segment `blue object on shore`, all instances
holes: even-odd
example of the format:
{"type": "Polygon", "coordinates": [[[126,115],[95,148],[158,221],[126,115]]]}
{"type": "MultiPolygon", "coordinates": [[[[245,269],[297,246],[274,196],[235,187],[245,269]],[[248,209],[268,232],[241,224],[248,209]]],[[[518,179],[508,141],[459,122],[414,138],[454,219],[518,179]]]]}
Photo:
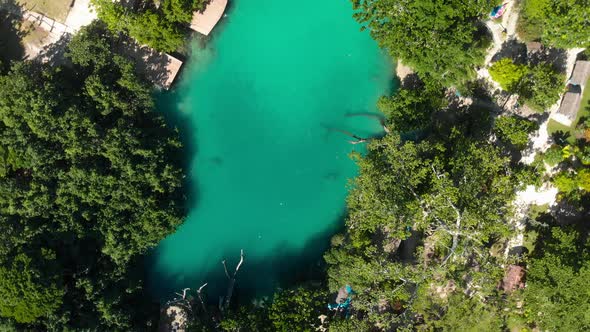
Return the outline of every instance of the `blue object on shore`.
{"type": "Polygon", "coordinates": [[[491,18],[494,19],[500,18],[504,13],[507,5],[507,3],[504,3],[504,4],[494,7],[491,12],[490,15],[491,18]]]}
{"type": "Polygon", "coordinates": [[[336,298],[336,303],[332,303],[328,304],[329,310],[337,310],[346,312],[346,317],[350,316],[349,315],[349,308],[352,301],[352,296],[354,293],[350,285],[345,285],[347,286],[341,287],[336,298]]]}

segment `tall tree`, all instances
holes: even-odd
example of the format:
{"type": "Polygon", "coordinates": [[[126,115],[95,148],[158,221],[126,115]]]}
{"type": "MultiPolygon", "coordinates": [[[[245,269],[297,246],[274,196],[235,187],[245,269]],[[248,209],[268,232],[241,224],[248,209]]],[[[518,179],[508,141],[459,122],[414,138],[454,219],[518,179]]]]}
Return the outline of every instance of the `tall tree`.
{"type": "Polygon", "coordinates": [[[366,25],[374,39],[395,58],[399,58],[423,76],[428,75],[446,85],[458,84],[475,76],[474,66],[482,64],[484,52],[487,45],[482,33],[478,33],[477,25],[479,18],[491,8],[490,2],[483,0],[453,1],[433,0],[352,0],[354,9],[358,11],[355,16],[358,21],[366,25]]]}
{"type": "MultiPolygon", "coordinates": [[[[74,68],[62,67],[53,68],[37,63],[22,63],[13,67],[10,73],[0,78],[0,145],[4,154],[3,172],[0,177],[0,232],[4,233],[0,246],[3,257],[26,255],[31,271],[43,271],[38,285],[49,284],[51,280],[63,280],[51,284],[58,289],[51,294],[63,294],[63,305],[44,306],[45,323],[58,330],[70,327],[110,330],[131,330],[139,310],[128,305],[141,295],[141,275],[138,264],[145,253],[180,224],[184,213],[182,205],[182,173],[177,163],[180,144],[177,134],[168,129],[160,116],[155,114],[150,86],[136,77],[133,64],[115,52],[116,42],[103,25],[95,24],[86,28],[73,38],[66,52],[74,68]],[[38,268],[46,261],[33,254],[40,245],[57,254],[50,267],[38,268]]],[[[0,260],[6,282],[15,270],[9,262],[0,260]]],[[[24,274],[18,287],[35,291],[24,274]]]]}
{"type": "Polygon", "coordinates": [[[590,46],[590,7],[587,0],[527,0],[523,2],[522,11],[521,29],[524,37],[531,39],[535,39],[539,38],[548,45],[561,48],[586,47],[590,46]]]}
{"type": "Polygon", "coordinates": [[[529,263],[527,278],[527,286],[524,292],[527,316],[531,323],[537,323],[543,330],[550,330],[573,331],[590,329],[590,318],[587,314],[590,310],[590,289],[587,284],[590,277],[590,247],[587,241],[587,230],[582,231],[567,227],[563,229],[555,226],[549,229],[540,240],[538,247],[529,263]]]}

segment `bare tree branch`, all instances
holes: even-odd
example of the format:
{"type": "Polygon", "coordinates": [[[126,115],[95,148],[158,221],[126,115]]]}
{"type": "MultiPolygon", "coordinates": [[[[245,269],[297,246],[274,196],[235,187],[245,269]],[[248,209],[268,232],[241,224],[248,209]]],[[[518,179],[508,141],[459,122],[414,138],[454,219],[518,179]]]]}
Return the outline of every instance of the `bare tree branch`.
{"type": "Polygon", "coordinates": [[[222,260],[222,263],[224,267],[225,273],[229,281],[231,278],[229,274],[227,269],[226,262],[225,260],[222,260]]]}
{"type": "Polygon", "coordinates": [[[203,288],[207,286],[209,284],[207,283],[206,283],[199,287],[199,288],[197,291],[197,295],[199,299],[201,306],[205,314],[207,314],[207,311],[206,306],[202,297],[202,292],[203,288]]]}

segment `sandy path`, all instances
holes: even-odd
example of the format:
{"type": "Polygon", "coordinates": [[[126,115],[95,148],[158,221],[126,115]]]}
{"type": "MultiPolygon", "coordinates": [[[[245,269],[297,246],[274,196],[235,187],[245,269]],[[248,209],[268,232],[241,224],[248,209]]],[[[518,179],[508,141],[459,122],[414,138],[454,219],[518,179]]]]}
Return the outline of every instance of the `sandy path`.
{"type": "Polygon", "coordinates": [[[77,32],[81,27],[88,25],[97,18],[97,15],[90,3],[90,0],[75,0],[74,6],[71,9],[66,19],[65,24],[70,30],[67,32],[73,33],[77,32]]]}
{"type": "Polygon", "coordinates": [[[515,210],[516,210],[513,218],[511,224],[514,228],[515,235],[509,239],[505,251],[505,257],[508,257],[511,248],[522,246],[524,243],[524,232],[526,227],[527,213],[531,205],[547,205],[550,207],[555,205],[558,189],[550,184],[545,184],[538,190],[533,186],[528,186],[522,191],[518,192],[514,202],[515,210]]]}

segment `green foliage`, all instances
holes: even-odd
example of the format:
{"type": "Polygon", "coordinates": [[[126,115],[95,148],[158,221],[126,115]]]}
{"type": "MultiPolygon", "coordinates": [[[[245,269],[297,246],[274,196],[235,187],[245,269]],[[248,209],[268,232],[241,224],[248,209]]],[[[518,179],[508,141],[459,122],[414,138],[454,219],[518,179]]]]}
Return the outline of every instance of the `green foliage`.
{"type": "Polygon", "coordinates": [[[554,183],[559,190],[559,191],[563,193],[568,194],[578,189],[578,186],[574,174],[561,172],[553,180],[554,183]]]}
{"type": "Polygon", "coordinates": [[[294,289],[282,290],[276,293],[268,310],[270,320],[275,331],[285,332],[290,331],[311,331],[315,331],[314,325],[319,325],[319,321],[318,316],[326,312],[326,305],[329,301],[326,292],[322,290],[304,287],[299,287],[294,289]]]}
{"type": "Polygon", "coordinates": [[[183,44],[184,36],[178,27],[174,24],[162,19],[162,17],[155,12],[151,11],[147,11],[135,16],[128,28],[129,34],[141,44],[145,44],[155,49],[167,52],[173,51],[177,49],[183,44]]]}
{"type": "Polygon", "coordinates": [[[493,80],[499,83],[502,88],[507,91],[512,92],[516,92],[518,89],[523,78],[528,72],[528,68],[524,65],[515,64],[511,59],[507,58],[500,59],[502,60],[497,61],[490,67],[489,72],[493,80]]]}
{"type": "Polygon", "coordinates": [[[502,331],[504,326],[502,314],[494,306],[488,305],[476,297],[468,297],[461,293],[452,293],[447,300],[438,300],[438,305],[433,308],[430,306],[428,312],[419,312],[423,315],[424,321],[424,327],[442,331],[469,331],[473,332],[486,331],[502,331]],[[440,312],[444,312],[443,316],[440,312]]]}
{"type": "Polygon", "coordinates": [[[193,10],[203,9],[207,1],[203,0],[163,0],[159,9],[147,6],[142,10],[138,12],[132,12],[119,3],[108,0],[92,0],[98,11],[98,15],[101,20],[105,22],[111,31],[116,32],[125,32],[135,39],[141,44],[145,44],[157,50],[165,52],[175,51],[183,45],[185,37],[184,26],[191,21],[193,10]]]}
{"type": "MultiPolygon", "coordinates": [[[[269,332],[275,331],[269,318],[269,314],[267,305],[264,301],[260,306],[242,304],[235,310],[229,311],[222,320],[220,326],[223,331],[231,332],[246,331],[269,332]]],[[[209,319],[207,316],[205,319],[209,319]]]]}
{"type": "Polygon", "coordinates": [[[519,34],[526,40],[536,40],[540,39],[545,43],[551,46],[561,48],[588,47],[590,44],[590,26],[589,22],[590,8],[587,1],[583,0],[525,0],[522,6],[519,34]]]}
{"type": "Polygon", "coordinates": [[[477,31],[478,19],[488,12],[492,6],[490,2],[482,0],[463,1],[423,0],[412,1],[402,0],[351,0],[356,11],[355,18],[369,29],[374,39],[395,58],[401,59],[421,76],[427,76],[446,85],[460,84],[475,76],[474,67],[483,63],[484,50],[487,46],[483,33],[477,31]]]}
{"type": "Polygon", "coordinates": [[[15,267],[3,261],[0,265],[4,281],[16,280],[15,289],[30,290],[32,296],[41,291],[28,281],[46,285],[47,296],[63,297],[63,303],[54,298],[49,306],[41,299],[26,299],[27,306],[39,301],[40,310],[31,310],[30,315],[18,319],[30,321],[39,316],[49,316],[43,323],[57,331],[70,328],[107,330],[133,330],[134,319],[152,314],[150,304],[140,300],[142,282],[136,271],[143,255],[177,227],[183,219],[181,183],[182,175],[174,156],[179,154],[180,143],[176,134],[167,129],[162,119],[154,113],[150,86],[136,78],[134,65],[113,51],[115,39],[100,25],[92,25],[82,30],[70,43],[67,53],[74,67],[51,67],[36,63],[17,64],[8,75],[0,77],[0,144],[3,154],[3,175],[0,180],[0,257],[19,257],[23,253],[37,252],[40,245],[47,249],[32,257],[20,281],[13,278],[15,267]],[[63,283],[51,282],[64,274],[63,283]]]}
{"type": "Polygon", "coordinates": [[[24,254],[18,254],[10,264],[0,266],[0,316],[12,318],[17,322],[22,323],[30,323],[41,317],[46,317],[60,307],[65,290],[55,283],[43,278],[40,271],[31,266],[31,259],[24,254]]]}
{"type": "MultiPolygon", "coordinates": [[[[429,289],[430,285],[438,280],[452,280],[459,289],[466,288],[465,279],[469,279],[472,286],[476,285],[480,296],[495,296],[497,283],[503,273],[499,259],[490,255],[485,243],[509,235],[505,218],[511,214],[510,204],[514,197],[515,190],[520,186],[519,171],[511,172],[511,160],[505,156],[505,151],[488,143],[489,127],[481,125],[482,118],[486,119],[486,113],[473,109],[447,110],[442,122],[434,121],[429,128],[433,131],[430,136],[422,141],[404,141],[395,133],[372,141],[367,145],[366,156],[353,155],[361,171],[352,184],[348,200],[347,239],[324,255],[328,264],[329,286],[333,292],[346,282],[359,291],[353,302],[354,309],[367,315],[367,320],[386,329],[396,326],[410,326],[414,323],[407,313],[420,310],[433,315],[432,321],[439,320],[443,313],[449,311],[449,321],[440,321],[441,327],[455,326],[464,312],[451,309],[438,312],[432,298],[438,296],[427,292],[421,296],[415,294],[416,289],[429,289]],[[403,249],[393,253],[387,249],[395,239],[408,241],[404,246],[411,248],[410,228],[423,235],[424,247],[414,243],[415,249],[403,249]],[[406,264],[417,259],[421,264],[406,264]],[[478,265],[477,272],[469,264],[478,265]]],[[[489,313],[483,324],[490,324],[490,329],[497,326],[500,315],[489,313]]],[[[489,311],[482,302],[477,313],[489,311]]]]}
{"type": "Polygon", "coordinates": [[[559,96],[563,89],[564,81],[564,75],[560,74],[548,65],[541,64],[531,68],[528,75],[524,79],[519,92],[522,97],[524,98],[526,103],[539,112],[542,112],[558,101],[559,96]]]}
{"type": "Polygon", "coordinates": [[[537,323],[543,330],[556,331],[581,331],[590,329],[590,317],[588,313],[590,309],[590,289],[587,284],[590,277],[590,258],[587,241],[587,236],[581,232],[568,227],[562,229],[558,227],[552,227],[539,242],[533,257],[529,262],[527,276],[527,286],[524,292],[526,307],[526,314],[531,323],[537,323]]]}
{"type": "Polygon", "coordinates": [[[549,7],[550,0],[522,0],[520,8],[520,12],[517,29],[518,29],[518,36],[527,41],[535,41],[540,40],[543,33],[543,20],[545,17],[546,8],[549,7]]]}
{"type": "Polygon", "coordinates": [[[394,131],[406,132],[424,128],[430,124],[430,118],[433,112],[441,108],[444,100],[444,90],[439,87],[437,88],[431,88],[426,92],[421,89],[401,89],[395,94],[389,97],[384,96],[380,98],[377,104],[380,111],[384,113],[393,124],[394,131]]]}
{"type": "Polygon", "coordinates": [[[363,320],[359,319],[354,316],[346,319],[340,319],[330,323],[328,331],[331,332],[348,332],[352,331],[359,332],[368,332],[373,330],[371,324],[367,320],[363,320]]]}
{"type": "Polygon", "coordinates": [[[532,132],[538,129],[538,125],[535,122],[514,116],[503,116],[497,118],[495,122],[494,131],[500,140],[513,145],[518,149],[523,149],[528,142],[528,135],[532,132]]]}
{"type": "Polygon", "coordinates": [[[161,2],[160,7],[165,17],[168,22],[190,22],[192,18],[192,7],[191,0],[165,0],[161,2]]]}
{"type": "Polygon", "coordinates": [[[563,154],[561,146],[553,145],[544,153],[544,160],[548,165],[553,166],[557,165],[558,164],[563,161],[563,154]]]}

